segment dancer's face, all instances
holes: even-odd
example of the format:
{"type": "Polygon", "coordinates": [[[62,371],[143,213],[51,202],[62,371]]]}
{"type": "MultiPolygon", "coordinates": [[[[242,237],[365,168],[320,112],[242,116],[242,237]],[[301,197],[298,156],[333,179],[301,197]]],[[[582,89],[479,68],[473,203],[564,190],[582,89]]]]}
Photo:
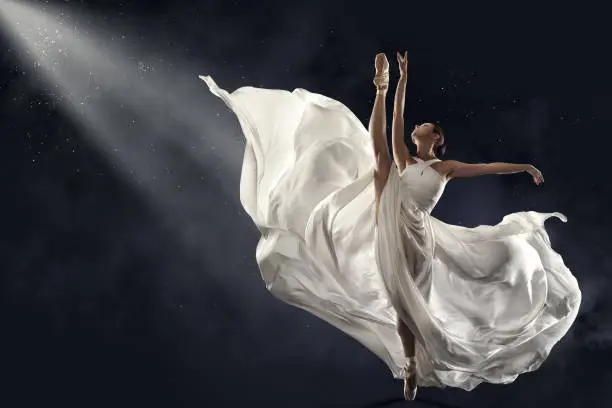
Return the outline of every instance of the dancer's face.
{"type": "Polygon", "coordinates": [[[434,125],[429,122],[418,125],[416,125],[412,132],[411,137],[413,142],[417,145],[424,143],[430,144],[435,142],[440,136],[439,134],[434,132],[434,125]]]}

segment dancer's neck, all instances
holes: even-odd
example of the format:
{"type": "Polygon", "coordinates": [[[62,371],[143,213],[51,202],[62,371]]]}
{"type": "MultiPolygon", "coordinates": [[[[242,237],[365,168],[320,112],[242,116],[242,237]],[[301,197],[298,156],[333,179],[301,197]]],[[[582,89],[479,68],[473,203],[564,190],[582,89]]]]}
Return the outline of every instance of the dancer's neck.
{"type": "Polygon", "coordinates": [[[420,159],[424,161],[432,160],[437,158],[435,154],[432,149],[422,150],[417,148],[416,156],[420,159]]]}
{"type": "Polygon", "coordinates": [[[418,152],[417,151],[416,157],[424,161],[432,160],[438,158],[434,155],[436,154],[422,154],[418,152]]]}

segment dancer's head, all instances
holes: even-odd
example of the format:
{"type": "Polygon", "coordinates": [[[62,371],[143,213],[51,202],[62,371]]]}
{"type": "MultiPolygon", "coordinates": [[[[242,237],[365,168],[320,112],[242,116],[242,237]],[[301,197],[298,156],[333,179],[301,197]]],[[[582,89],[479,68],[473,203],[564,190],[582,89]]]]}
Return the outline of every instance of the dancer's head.
{"type": "Polygon", "coordinates": [[[438,156],[443,155],[446,149],[444,132],[441,127],[437,124],[429,122],[426,122],[419,125],[416,125],[411,135],[412,142],[421,150],[429,151],[430,150],[438,156]]]}

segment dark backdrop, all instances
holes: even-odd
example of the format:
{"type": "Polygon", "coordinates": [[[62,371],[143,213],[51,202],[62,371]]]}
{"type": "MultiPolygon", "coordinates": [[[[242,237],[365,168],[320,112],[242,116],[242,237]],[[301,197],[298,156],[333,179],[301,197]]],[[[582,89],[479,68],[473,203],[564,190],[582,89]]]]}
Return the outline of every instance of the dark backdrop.
{"type": "MultiPolygon", "coordinates": [[[[606,11],[577,3],[570,9],[553,2],[525,6],[510,2],[468,7],[458,2],[246,1],[203,1],[101,0],[97,1],[52,1],[81,24],[104,27],[100,39],[121,49],[122,44],[158,57],[146,62],[180,84],[190,83],[202,105],[180,101],[185,89],[167,92],[176,109],[198,109],[207,125],[201,129],[200,162],[178,152],[170,158],[142,150],[141,154],[165,169],[149,176],[148,190],[144,194],[92,140],[93,130],[79,124],[30,64],[19,57],[19,47],[0,29],[0,230],[1,406],[148,407],[358,407],[391,405],[401,397],[401,382],[394,381],[382,362],[350,338],[315,317],[277,301],[264,288],[254,259],[258,232],[240,206],[238,191],[242,136],[234,115],[197,78],[198,74],[212,75],[220,86],[230,91],[246,85],[283,89],[305,88],[345,102],[367,126],[373,100],[373,56],[385,51],[391,63],[391,104],[397,75],[396,50],[408,50],[409,68],[406,109],[406,128],[425,121],[438,121],[447,133],[447,157],[470,162],[503,161],[535,164],[547,181],[537,188],[525,174],[452,181],[434,214],[444,221],[467,226],[496,223],[508,212],[525,210],[562,211],[570,221],[547,223],[552,243],[582,284],[584,302],[575,325],[539,371],[523,375],[512,385],[483,385],[469,393],[458,390],[422,389],[414,406],[501,407],[569,407],[608,406],[612,391],[612,301],[608,276],[612,263],[609,250],[610,161],[608,157],[612,103],[611,62],[608,51],[610,32],[606,11]],[[233,149],[211,154],[225,140],[233,149]]],[[[133,121],[118,117],[113,126],[146,141],[152,116],[140,115],[136,129],[133,121]]],[[[179,140],[189,132],[177,123],[162,132],[179,140]]],[[[97,105],[109,110],[116,101],[100,98],[97,105]]]]}

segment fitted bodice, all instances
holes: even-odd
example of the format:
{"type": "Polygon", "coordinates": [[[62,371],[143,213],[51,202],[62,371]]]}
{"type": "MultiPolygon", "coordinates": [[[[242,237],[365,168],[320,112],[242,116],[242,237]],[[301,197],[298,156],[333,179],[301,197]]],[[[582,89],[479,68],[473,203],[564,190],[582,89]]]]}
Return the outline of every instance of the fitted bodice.
{"type": "Polygon", "coordinates": [[[441,160],[435,159],[424,161],[418,157],[414,157],[417,163],[407,165],[400,175],[402,188],[401,189],[402,200],[404,204],[413,203],[420,209],[429,213],[433,210],[444,190],[446,183],[446,179],[430,166],[434,163],[441,160]]]}

